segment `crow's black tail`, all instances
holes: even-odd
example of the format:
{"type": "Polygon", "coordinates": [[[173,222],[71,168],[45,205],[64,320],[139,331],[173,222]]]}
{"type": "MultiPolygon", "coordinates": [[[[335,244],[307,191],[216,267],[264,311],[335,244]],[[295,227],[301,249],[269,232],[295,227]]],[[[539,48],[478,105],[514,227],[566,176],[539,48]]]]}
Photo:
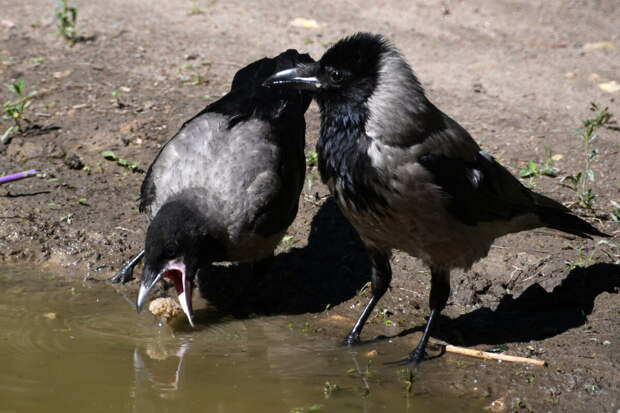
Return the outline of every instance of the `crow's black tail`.
{"type": "Polygon", "coordinates": [[[533,192],[535,208],[535,212],[545,226],[582,237],[591,239],[590,235],[605,237],[610,237],[609,235],[602,232],[584,220],[575,215],[567,208],[558,202],[542,195],[533,192]]]}

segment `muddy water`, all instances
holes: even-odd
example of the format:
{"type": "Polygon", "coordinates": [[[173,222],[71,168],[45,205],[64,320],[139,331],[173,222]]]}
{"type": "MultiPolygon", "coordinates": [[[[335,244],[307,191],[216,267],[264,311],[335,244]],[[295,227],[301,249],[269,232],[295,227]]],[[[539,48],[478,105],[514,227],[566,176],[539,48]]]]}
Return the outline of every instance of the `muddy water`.
{"type": "Polygon", "coordinates": [[[456,412],[479,411],[482,404],[480,400],[430,391],[415,384],[411,392],[407,393],[402,373],[392,367],[388,368],[375,361],[368,370],[368,359],[315,335],[294,328],[288,317],[264,317],[248,320],[231,320],[205,310],[198,311],[200,324],[196,330],[189,330],[183,321],[171,328],[159,325],[150,314],[137,315],[130,298],[118,293],[113,287],[103,283],[70,283],[47,273],[0,268],[0,412],[165,412],[199,411],[224,413],[235,412],[300,412],[313,411],[336,412],[456,412]],[[339,389],[330,393],[325,391],[325,382],[338,385],[339,389]]]}

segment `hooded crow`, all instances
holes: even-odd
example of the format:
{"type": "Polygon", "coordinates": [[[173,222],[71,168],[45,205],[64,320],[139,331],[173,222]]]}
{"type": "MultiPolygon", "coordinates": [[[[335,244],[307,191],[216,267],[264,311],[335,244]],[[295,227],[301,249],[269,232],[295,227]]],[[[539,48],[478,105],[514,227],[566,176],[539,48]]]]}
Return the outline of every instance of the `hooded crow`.
{"type": "Polygon", "coordinates": [[[339,41],[324,53],[320,61],[279,72],[268,79],[264,85],[296,88],[312,92],[321,108],[321,128],[317,149],[320,174],[344,214],[356,229],[367,249],[371,264],[372,297],[344,342],[348,344],[358,343],[365,322],[391,282],[390,256],[392,249],[397,248],[423,260],[431,269],[430,313],[421,341],[405,361],[417,363],[423,356],[433,321],[445,306],[450,292],[450,271],[454,268],[469,269],[474,262],[486,256],[494,240],[506,234],[546,226],[583,237],[605,235],[557,202],[526,188],[489,154],[481,149],[466,130],[432,104],[406,61],[394,46],[379,35],[359,33],[339,41]]]}
{"type": "Polygon", "coordinates": [[[241,69],[235,76],[229,93],[203,110],[184,124],[176,135],[162,148],[149,168],[142,184],[139,209],[151,219],[146,235],[145,249],[119,271],[112,281],[124,282],[131,278],[132,268],[144,254],[145,261],[137,303],[139,312],[153,285],[162,278],[168,278],[177,290],[180,303],[189,321],[193,325],[191,299],[193,281],[199,269],[210,263],[223,261],[252,262],[268,260],[296,215],[305,172],[305,125],[304,114],[311,100],[307,93],[293,89],[270,89],[262,86],[263,81],[275,72],[313,61],[309,56],[291,49],[274,58],[264,58],[241,69]]]}

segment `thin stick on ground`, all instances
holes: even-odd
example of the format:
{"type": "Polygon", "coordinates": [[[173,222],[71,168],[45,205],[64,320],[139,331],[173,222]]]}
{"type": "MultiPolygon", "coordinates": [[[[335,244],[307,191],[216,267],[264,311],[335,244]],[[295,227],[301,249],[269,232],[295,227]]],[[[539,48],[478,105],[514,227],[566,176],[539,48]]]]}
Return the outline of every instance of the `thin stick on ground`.
{"type": "Polygon", "coordinates": [[[17,180],[31,177],[36,176],[37,171],[34,169],[26,171],[25,171],[8,175],[0,177],[0,184],[11,182],[17,180]]]}
{"type": "Polygon", "coordinates": [[[543,360],[523,357],[500,354],[481,351],[479,350],[450,345],[434,344],[443,348],[443,351],[450,353],[464,355],[477,358],[488,359],[493,359],[510,362],[522,363],[526,363],[541,366],[545,366],[548,364],[543,360]]]}

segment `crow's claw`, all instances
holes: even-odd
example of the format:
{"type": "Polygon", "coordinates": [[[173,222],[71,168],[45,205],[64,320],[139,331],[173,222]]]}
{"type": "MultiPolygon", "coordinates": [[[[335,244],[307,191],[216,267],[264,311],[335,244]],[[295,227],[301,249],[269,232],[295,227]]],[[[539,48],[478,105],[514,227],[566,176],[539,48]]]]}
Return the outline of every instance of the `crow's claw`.
{"type": "Polygon", "coordinates": [[[133,265],[125,264],[118,270],[116,274],[107,280],[113,283],[119,283],[124,284],[129,281],[133,279],[133,265]]]}
{"type": "Polygon", "coordinates": [[[342,345],[345,346],[355,346],[361,344],[361,341],[358,334],[350,334],[343,340],[342,345]]]}
{"type": "Polygon", "coordinates": [[[134,257],[128,262],[123,265],[114,276],[107,280],[113,283],[119,283],[124,284],[129,281],[133,279],[133,269],[142,258],[144,255],[144,250],[142,250],[134,257]]]}
{"type": "Polygon", "coordinates": [[[388,362],[384,363],[384,365],[389,366],[405,366],[410,365],[416,368],[422,360],[425,354],[424,350],[420,352],[415,349],[410,355],[403,359],[398,361],[388,362]]]}

